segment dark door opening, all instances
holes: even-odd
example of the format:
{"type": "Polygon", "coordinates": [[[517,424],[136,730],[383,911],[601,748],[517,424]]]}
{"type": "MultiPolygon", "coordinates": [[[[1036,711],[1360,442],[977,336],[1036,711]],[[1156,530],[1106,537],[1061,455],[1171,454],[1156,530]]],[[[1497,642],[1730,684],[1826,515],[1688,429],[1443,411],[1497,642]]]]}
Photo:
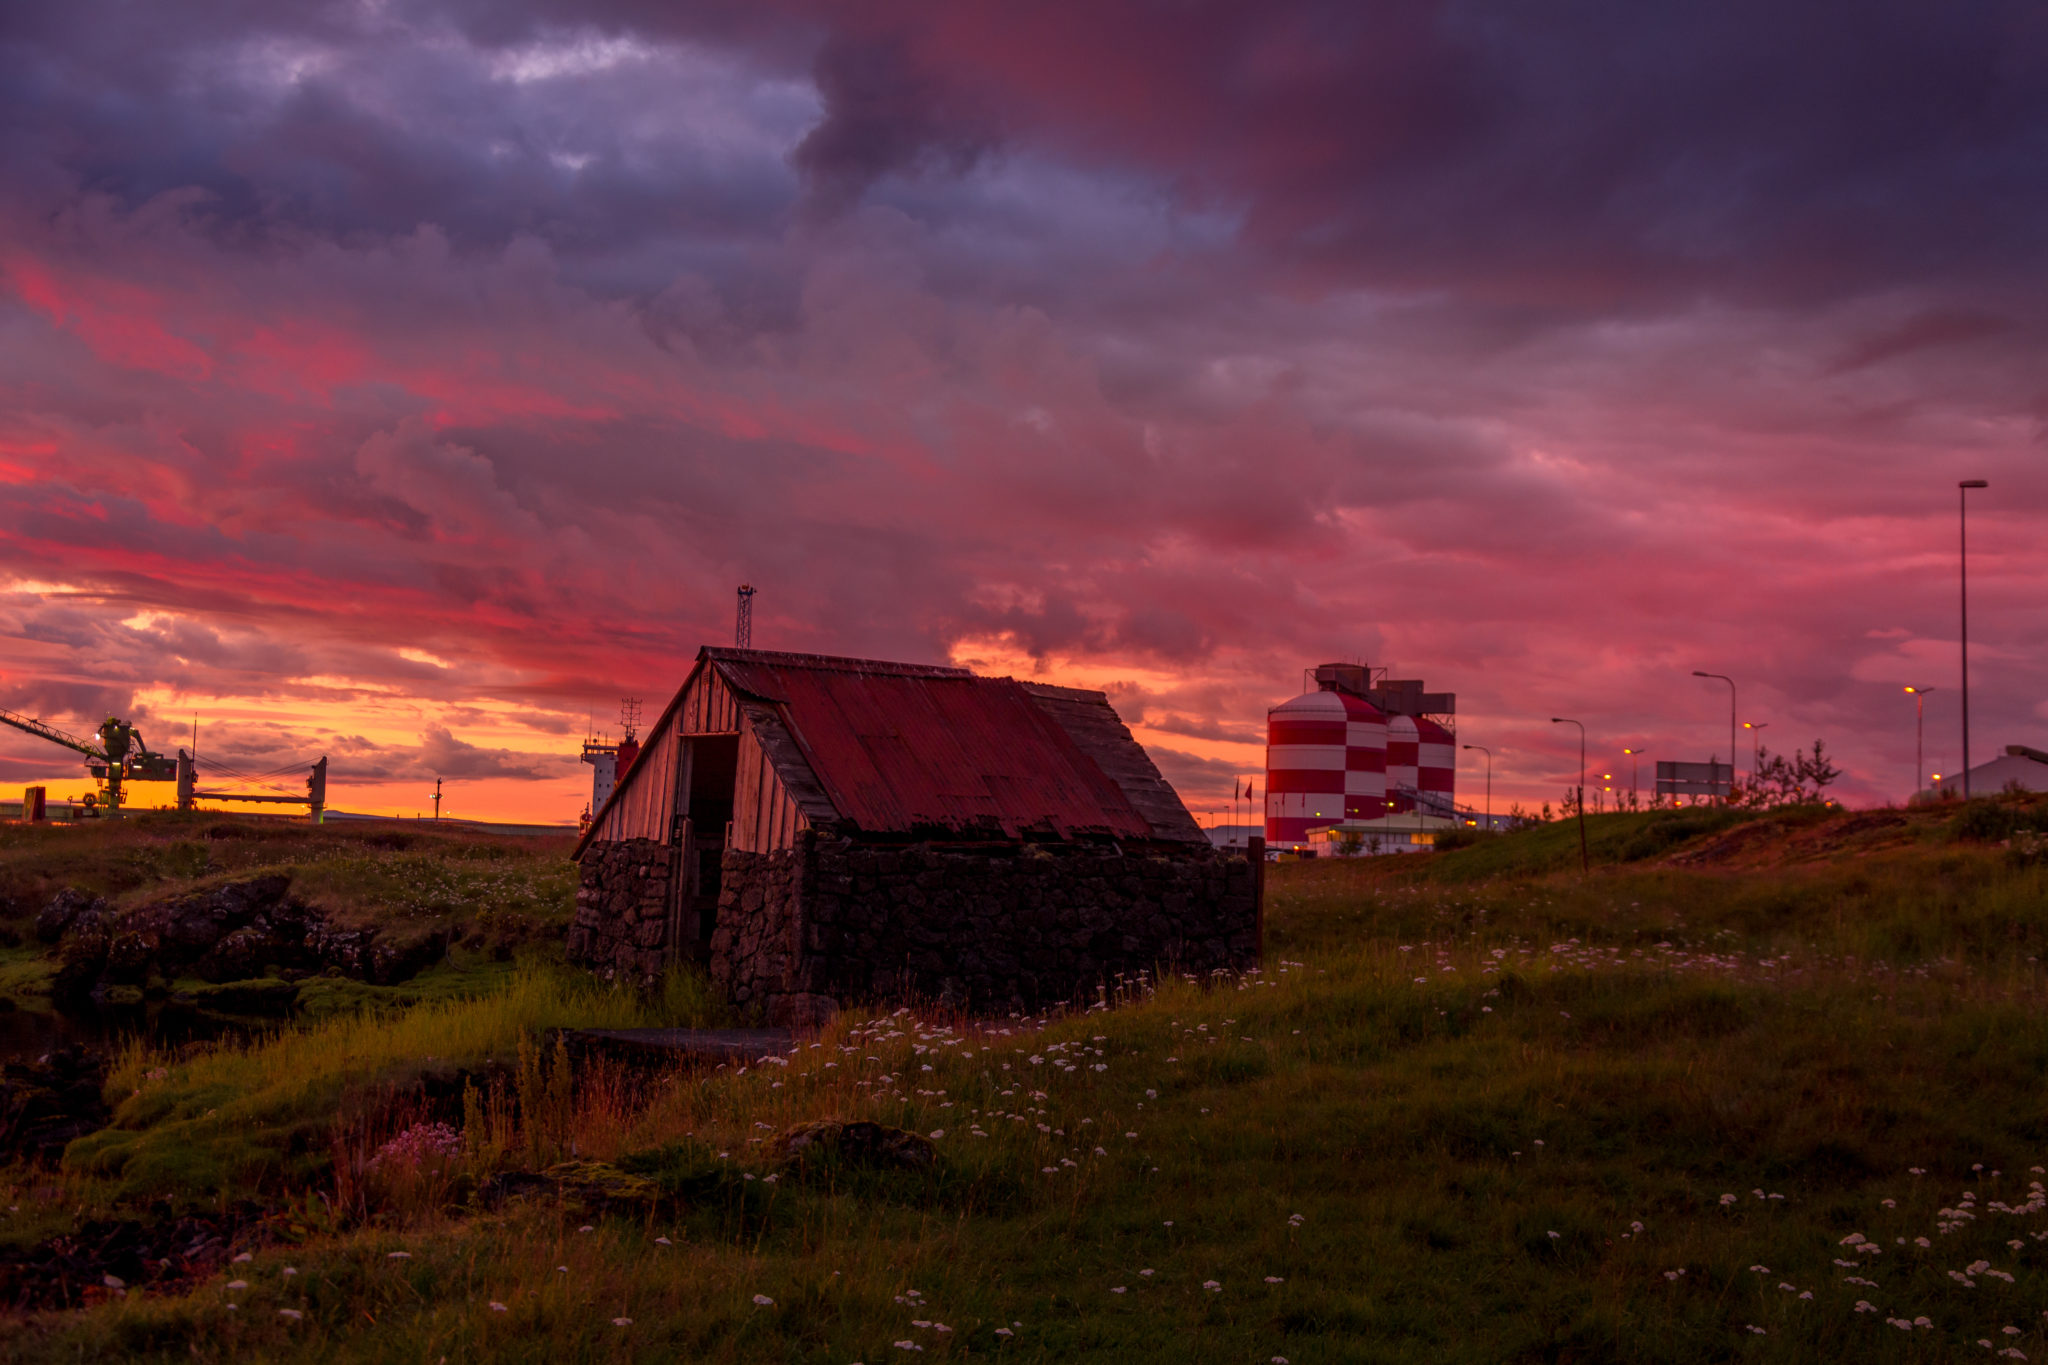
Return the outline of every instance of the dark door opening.
{"type": "Polygon", "coordinates": [[[679,793],[680,863],[670,941],[671,957],[706,964],[716,923],[716,913],[728,827],[733,816],[739,742],[737,734],[687,735],[683,740],[685,760],[681,765],[686,790],[679,793]]]}

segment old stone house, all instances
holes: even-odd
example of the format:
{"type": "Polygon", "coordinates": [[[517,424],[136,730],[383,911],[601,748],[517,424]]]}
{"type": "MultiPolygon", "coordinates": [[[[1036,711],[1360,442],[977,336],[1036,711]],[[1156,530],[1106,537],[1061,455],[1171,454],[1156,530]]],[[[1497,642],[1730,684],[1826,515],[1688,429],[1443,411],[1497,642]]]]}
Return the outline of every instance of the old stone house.
{"type": "Polygon", "coordinates": [[[677,960],[700,961],[730,998],[778,1023],[816,1020],[843,1003],[938,999],[976,1010],[1027,1008],[1089,996],[1122,974],[1248,967],[1259,955],[1261,862],[1215,850],[1101,693],[977,675],[962,669],[707,646],[577,847],[580,884],[569,958],[616,977],[646,981],[677,960]]]}

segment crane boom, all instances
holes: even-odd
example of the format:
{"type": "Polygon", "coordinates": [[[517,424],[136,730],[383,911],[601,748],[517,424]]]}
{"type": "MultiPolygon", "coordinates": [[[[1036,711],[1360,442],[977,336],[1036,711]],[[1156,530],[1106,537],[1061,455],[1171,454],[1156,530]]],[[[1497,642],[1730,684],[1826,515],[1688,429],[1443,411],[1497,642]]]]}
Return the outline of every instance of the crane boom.
{"type": "MultiPolygon", "coordinates": [[[[326,758],[317,761],[307,782],[308,798],[275,795],[246,795],[196,791],[197,767],[195,758],[180,749],[176,757],[150,751],[137,727],[110,715],[96,731],[101,743],[97,746],[32,718],[0,708],[0,722],[85,755],[89,773],[103,785],[101,801],[109,816],[118,818],[124,805],[124,783],[131,781],[175,781],[178,785],[178,809],[191,810],[194,796],[247,801],[308,804],[314,823],[320,823],[325,809],[326,758]]],[[[88,794],[86,804],[91,806],[96,798],[88,794]]]]}
{"type": "Polygon", "coordinates": [[[107,754],[104,750],[35,719],[0,708],[0,721],[22,730],[81,753],[92,759],[107,762],[107,754]]]}

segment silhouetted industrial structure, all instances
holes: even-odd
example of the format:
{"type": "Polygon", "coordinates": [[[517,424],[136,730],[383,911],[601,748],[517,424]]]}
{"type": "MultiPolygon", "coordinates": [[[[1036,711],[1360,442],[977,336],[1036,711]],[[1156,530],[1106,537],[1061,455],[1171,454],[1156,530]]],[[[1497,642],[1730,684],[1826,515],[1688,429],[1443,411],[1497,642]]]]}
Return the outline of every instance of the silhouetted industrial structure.
{"type": "Polygon", "coordinates": [[[1364,664],[1331,663],[1313,669],[1315,689],[1269,709],[1266,787],[1266,841],[1269,847],[1305,851],[1316,831],[1345,823],[1379,820],[1409,812],[1450,820],[1458,816],[1455,804],[1456,737],[1449,724],[1456,707],[1455,694],[1428,692],[1421,680],[1388,680],[1364,664]]]}
{"type": "MultiPolygon", "coordinates": [[[[86,770],[100,786],[81,803],[90,811],[117,819],[131,800],[125,784],[138,781],[175,782],[177,810],[190,811],[202,799],[307,805],[313,822],[320,823],[325,809],[327,760],[324,756],[311,766],[304,797],[278,792],[199,791],[197,758],[181,748],[174,757],[149,750],[139,729],[117,717],[108,717],[97,730],[98,744],[80,739],[34,718],[0,709],[0,722],[84,755],[86,770]]],[[[40,795],[24,802],[24,809],[41,804],[40,795]]]]}

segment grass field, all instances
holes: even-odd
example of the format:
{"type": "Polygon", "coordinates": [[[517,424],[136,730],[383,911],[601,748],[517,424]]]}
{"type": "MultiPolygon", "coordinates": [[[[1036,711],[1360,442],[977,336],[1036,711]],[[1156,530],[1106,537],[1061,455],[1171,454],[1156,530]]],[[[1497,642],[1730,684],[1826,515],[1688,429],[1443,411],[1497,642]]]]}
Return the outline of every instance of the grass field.
{"type": "Polygon", "coordinates": [[[906,1361],[916,1359],[1207,1361],[1919,1361],[2048,1357],[2048,864],[2033,841],[2048,806],[1887,817],[1801,812],[1757,820],[1665,813],[1594,818],[1595,872],[1578,874],[1576,832],[1556,825],[1424,858],[1280,865],[1269,880],[1267,964],[1251,975],[1164,985],[1061,1018],[974,1020],[908,1013],[848,1017],[770,1066],[654,1078],[561,1074],[533,1031],[553,1022],[708,1021],[716,1009],[687,978],[652,1000],[605,992],[535,957],[481,995],[311,1023],[261,1042],[174,1058],[131,1052],[115,1070],[116,1127],[72,1146],[63,1171],[0,1173],[0,1237],[35,1241],[86,1211],[162,1196],[212,1207],[258,1192],[276,1208],[271,1241],[185,1294],[108,1293],[92,1308],[0,1322],[0,1352],[17,1359],[906,1361]],[[379,1178],[361,1158],[416,1113],[377,1107],[409,1074],[478,1064],[488,1054],[505,1066],[506,1085],[471,1100],[460,1150],[379,1178]],[[931,1173],[781,1168],[765,1153],[776,1132],[820,1116],[869,1117],[931,1135],[940,1159],[931,1173]],[[481,1176],[567,1157],[603,1163],[639,1196],[624,1213],[545,1196],[489,1206],[471,1196],[481,1176]]]}

